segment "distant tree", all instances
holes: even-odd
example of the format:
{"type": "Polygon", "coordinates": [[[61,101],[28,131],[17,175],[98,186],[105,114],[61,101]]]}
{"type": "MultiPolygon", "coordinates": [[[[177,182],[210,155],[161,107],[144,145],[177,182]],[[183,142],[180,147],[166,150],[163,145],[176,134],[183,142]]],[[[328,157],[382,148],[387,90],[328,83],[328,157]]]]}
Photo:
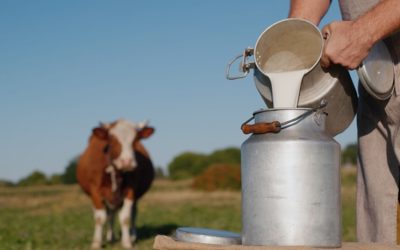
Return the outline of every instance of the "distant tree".
{"type": "Polygon", "coordinates": [[[62,183],[67,184],[73,184],[77,183],[76,175],[76,171],[77,165],[79,158],[79,156],[78,156],[76,157],[75,157],[71,160],[70,161],[65,169],[64,173],[61,175],[61,179],[62,183]]]}
{"type": "Polygon", "coordinates": [[[162,167],[155,167],[155,178],[163,178],[165,177],[164,170],[163,171],[162,167]]]}
{"type": "Polygon", "coordinates": [[[206,156],[202,154],[190,152],[184,152],[174,158],[168,166],[169,174],[170,178],[177,180],[182,179],[190,178],[202,172],[205,164],[206,156]]]}
{"type": "Polygon", "coordinates": [[[46,175],[40,171],[36,170],[37,171],[34,171],[29,175],[18,182],[18,185],[22,186],[37,185],[44,185],[48,184],[48,181],[46,175]]]}
{"type": "Polygon", "coordinates": [[[231,147],[223,149],[217,150],[213,152],[207,157],[207,161],[208,165],[213,164],[219,163],[230,164],[240,164],[241,158],[241,154],[240,149],[232,147],[231,147]]]}
{"type": "Polygon", "coordinates": [[[54,185],[63,183],[62,182],[62,175],[60,174],[54,174],[50,176],[48,182],[50,183],[48,184],[54,185]]]}
{"type": "Polygon", "coordinates": [[[341,160],[342,164],[350,164],[354,165],[357,164],[357,144],[350,144],[346,146],[344,150],[342,150],[341,156],[341,160]]]}
{"type": "Polygon", "coordinates": [[[218,163],[220,164],[215,164],[211,165],[201,174],[195,177],[192,184],[193,188],[207,191],[222,190],[240,190],[241,186],[241,174],[239,165],[226,164],[222,164],[218,163]]]}
{"type": "Polygon", "coordinates": [[[230,147],[229,148],[217,150],[208,155],[190,152],[185,152],[175,157],[168,166],[169,174],[172,179],[182,179],[191,178],[200,174],[207,169],[210,165],[217,164],[225,164],[240,165],[240,151],[238,148],[230,147]]]}
{"type": "Polygon", "coordinates": [[[11,181],[3,179],[0,179],[0,187],[8,187],[15,186],[15,184],[11,181]]]}

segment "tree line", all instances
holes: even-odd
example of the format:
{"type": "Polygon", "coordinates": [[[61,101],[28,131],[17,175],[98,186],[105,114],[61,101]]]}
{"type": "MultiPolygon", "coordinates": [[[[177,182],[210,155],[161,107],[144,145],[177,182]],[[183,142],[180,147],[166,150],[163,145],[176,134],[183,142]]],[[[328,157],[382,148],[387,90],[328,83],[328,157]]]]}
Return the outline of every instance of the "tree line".
{"type": "MultiPolygon", "coordinates": [[[[206,154],[191,152],[185,152],[175,157],[168,165],[169,177],[174,180],[184,179],[191,178],[197,176],[206,170],[209,166],[217,164],[221,164],[236,165],[240,166],[240,149],[236,148],[225,148],[227,149],[217,150],[208,155],[206,154]]],[[[351,165],[353,166],[357,164],[357,144],[350,144],[343,149],[341,153],[341,162],[342,166],[351,165]]]]}
{"type": "MultiPolygon", "coordinates": [[[[161,167],[156,167],[156,177],[167,177],[173,180],[180,180],[184,179],[197,178],[193,183],[199,183],[204,182],[204,185],[211,185],[211,179],[224,175],[230,180],[236,180],[238,175],[240,176],[240,148],[230,147],[216,150],[208,154],[193,152],[184,152],[174,157],[167,167],[168,171],[168,177],[161,167]]],[[[76,168],[79,156],[70,160],[63,173],[46,176],[43,172],[36,170],[29,174],[27,177],[23,178],[16,183],[8,182],[10,181],[0,180],[0,186],[7,186],[16,185],[20,186],[37,185],[68,184],[72,184],[77,183],[76,176],[76,168]]],[[[341,151],[341,160],[342,166],[349,165],[356,165],[357,161],[357,144],[349,144],[341,151]]],[[[237,187],[237,184],[232,184],[231,181],[226,181],[228,186],[233,186],[237,187]]],[[[221,178],[218,183],[224,182],[221,178]]]]}

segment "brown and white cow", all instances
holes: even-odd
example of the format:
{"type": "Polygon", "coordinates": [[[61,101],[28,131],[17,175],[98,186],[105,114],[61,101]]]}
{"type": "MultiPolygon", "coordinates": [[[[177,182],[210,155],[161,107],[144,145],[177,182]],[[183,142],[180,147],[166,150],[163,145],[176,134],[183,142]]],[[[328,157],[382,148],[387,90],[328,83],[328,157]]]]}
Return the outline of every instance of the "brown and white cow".
{"type": "Polygon", "coordinates": [[[94,209],[95,229],[92,244],[92,248],[100,248],[102,245],[103,228],[107,221],[107,241],[114,241],[113,223],[116,210],[120,208],[119,216],[119,220],[121,227],[121,243],[124,248],[132,248],[132,243],[136,238],[135,222],[137,201],[149,188],[154,178],[154,169],[148,153],[139,140],[147,138],[153,134],[154,128],[150,127],[145,123],[137,124],[121,119],[109,124],[103,124],[93,129],[86,149],[80,157],[77,168],[77,180],[84,192],[90,196],[94,209]]]}

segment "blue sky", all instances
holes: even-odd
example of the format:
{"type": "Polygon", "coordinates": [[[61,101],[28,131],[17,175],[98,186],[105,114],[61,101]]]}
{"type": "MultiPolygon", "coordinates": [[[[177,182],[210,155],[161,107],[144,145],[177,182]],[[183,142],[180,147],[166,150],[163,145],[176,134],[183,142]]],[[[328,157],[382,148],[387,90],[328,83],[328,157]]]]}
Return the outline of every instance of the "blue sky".
{"type": "MultiPolygon", "coordinates": [[[[20,1],[6,0],[0,2],[0,113],[1,119],[0,142],[0,179],[17,180],[37,169],[47,174],[62,173],[70,160],[84,150],[91,130],[100,121],[108,122],[122,117],[134,121],[150,120],[150,124],[156,128],[156,133],[144,142],[151,154],[155,165],[165,168],[175,156],[185,151],[209,153],[216,149],[232,146],[238,147],[247,138],[239,129],[241,123],[251,116],[252,112],[265,106],[258,94],[251,76],[244,80],[230,81],[225,79],[224,73],[227,62],[248,47],[253,47],[258,35],[269,25],[287,16],[290,1],[240,1],[236,0],[226,1],[101,1],[77,1],[20,1]]],[[[350,128],[336,138],[343,146],[356,141],[354,121],[350,128]]],[[[323,23],[341,19],[335,0],[323,23]]]]}

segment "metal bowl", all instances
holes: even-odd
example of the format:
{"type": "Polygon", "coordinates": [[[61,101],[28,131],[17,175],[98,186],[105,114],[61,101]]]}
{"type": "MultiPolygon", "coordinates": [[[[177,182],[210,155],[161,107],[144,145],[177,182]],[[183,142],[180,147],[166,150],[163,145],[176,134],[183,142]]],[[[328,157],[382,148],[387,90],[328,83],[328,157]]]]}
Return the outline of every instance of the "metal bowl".
{"type": "Polygon", "coordinates": [[[196,243],[201,243],[221,245],[241,245],[241,235],[233,232],[220,230],[209,229],[205,228],[185,227],[181,227],[176,230],[175,235],[175,239],[178,241],[196,243]]]}

